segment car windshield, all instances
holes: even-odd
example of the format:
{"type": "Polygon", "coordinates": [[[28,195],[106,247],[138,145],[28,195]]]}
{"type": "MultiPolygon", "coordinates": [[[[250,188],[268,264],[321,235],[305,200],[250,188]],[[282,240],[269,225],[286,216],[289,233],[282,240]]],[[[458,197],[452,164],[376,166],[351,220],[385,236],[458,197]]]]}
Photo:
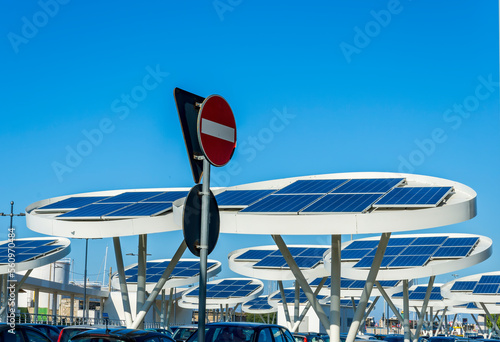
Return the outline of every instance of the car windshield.
{"type": "MultiPolygon", "coordinates": [[[[211,327],[206,329],[206,337],[205,342],[249,342],[253,341],[255,331],[251,328],[245,327],[219,326],[218,326],[216,327],[211,327]]],[[[188,342],[197,342],[198,338],[197,334],[188,342]]]]}
{"type": "Polygon", "coordinates": [[[173,337],[175,340],[186,340],[191,336],[193,332],[197,330],[197,328],[193,327],[181,327],[177,329],[174,334],[173,337]]]}

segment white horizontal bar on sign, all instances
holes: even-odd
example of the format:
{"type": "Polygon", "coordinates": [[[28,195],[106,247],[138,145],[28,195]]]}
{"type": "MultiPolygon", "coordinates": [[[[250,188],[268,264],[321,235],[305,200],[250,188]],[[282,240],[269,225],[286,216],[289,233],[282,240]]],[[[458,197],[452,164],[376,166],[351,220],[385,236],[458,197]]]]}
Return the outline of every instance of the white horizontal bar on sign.
{"type": "Polygon", "coordinates": [[[233,143],[235,142],[235,130],[234,128],[223,125],[216,122],[205,119],[202,119],[202,125],[201,133],[216,137],[233,143]]]}

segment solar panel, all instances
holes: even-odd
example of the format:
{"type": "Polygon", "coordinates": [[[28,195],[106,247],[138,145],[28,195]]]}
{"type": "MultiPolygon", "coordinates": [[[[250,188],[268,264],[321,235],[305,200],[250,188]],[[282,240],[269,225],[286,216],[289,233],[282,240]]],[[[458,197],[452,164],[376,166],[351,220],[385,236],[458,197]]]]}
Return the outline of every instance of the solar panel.
{"type": "Polygon", "coordinates": [[[483,275],[478,282],[478,284],[500,284],[500,275],[483,275]]]}
{"type": "Polygon", "coordinates": [[[249,309],[252,310],[269,310],[274,308],[268,303],[268,297],[266,296],[261,296],[246,302],[243,305],[249,309]]]}
{"type": "Polygon", "coordinates": [[[275,193],[279,194],[326,194],[347,181],[347,179],[330,179],[328,180],[298,180],[275,193]]]}
{"type": "Polygon", "coordinates": [[[375,248],[378,246],[379,242],[378,240],[355,240],[348,245],[342,250],[357,249],[370,249],[375,248]]]}
{"type": "Polygon", "coordinates": [[[111,213],[115,211],[123,208],[131,204],[126,203],[114,204],[105,204],[91,204],[57,216],[57,218],[74,218],[95,219],[99,219],[103,216],[111,213]]]}
{"type": "Polygon", "coordinates": [[[397,256],[388,266],[388,268],[392,268],[411,267],[423,266],[427,263],[431,256],[427,255],[419,256],[415,256],[411,255],[413,256],[397,256]]]}
{"type": "Polygon", "coordinates": [[[351,180],[332,191],[332,193],[385,193],[403,182],[404,178],[389,178],[385,179],[351,179],[351,180]]]}
{"type": "Polygon", "coordinates": [[[401,280],[381,280],[379,282],[382,287],[394,287],[398,285],[400,281],[401,280]]]}
{"type": "MultiPolygon", "coordinates": [[[[55,239],[52,239],[48,240],[15,240],[15,242],[14,242],[16,247],[36,247],[46,245],[54,242],[58,240],[55,239]]],[[[5,243],[0,246],[8,246],[9,242],[10,241],[6,241],[5,243]]]]}
{"type": "Polygon", "coordinates": [[[451,288],[450,291],[472,291],[476,285],[478,283],[475,281],[456,281],[451,288]]]}
{"type": "Polygon", "coordinates": [[[374,204],[374,207],[434,207],[440,204],[443,199],[452,191],[452,187],[404,187],[393,189],[374,204]]]}
{"type": "Polygon", "coordinates": [[[307,257],[297,256],[299,257],[295,257],[294,259],[296,263],[299,268],[310,268],[314,267],[322,261],[322,258],[318,257],[307,257]]]}
{"type": "Polygon", "coordinates": [[[236,258],[235,257],[235,261],[257,261],[262,259],[267,256],[273,252],[273,250],[248,250],[236,258]]]}
{"type": "MultiPolygon", "coordinates": [[[[300,255],[308,248],[306,247],[289,247],[288,249],[291,255],[295,257],[296,256],[300,255]]],[[[282,255],[280,250],[278,249],[269,254],[272,256],[280,256],[282,255]]]]}
{"type": "Polygon", "coordinates": [[[145,200],[147,199],[164,193],[165,192],[125,192],[123,193],[103,200],[99,202],[102,203],[133,203],[145,200]]]}
{"type": "Polygon", "coordinates": [[[14,258],[16,263],[24,262],[29,260],[38,258],[50,253],[52,253],[59,249],[64,247],[63,245],[55,244],[53,243],[58,240],[49,239],[47,240],[14,240],[15,248],[8,248],[8,244],[12,241],[7,241],[3,243],[0,247],[0,264],[11,263],[13,259],[9,257],[9,253],[14,253],[14,258]]]}
{"type": "Polygon", "coordinates": [[[441,247],[433,254],[433,258],[453,258],[466,257],[469,253],[471,251],[472,247],[468,246],[469,247],[441,247]]]}
{"type": "Polygon", "coordinates": [[[355,280],[349,287],[349,289],[363,289],[366,283],[366,281],[360,280],[355,280]]]}
{"type": "Polygon", "coordinates": [[[247,206],[265,197],[274,192],[274,190],[227,190],[215,196],[217,203],[219,207],[242,207],[247,206]]]}
{"type": "Polygon", "coordinates": [[[479,309],[475,303],[471,302],[467,304],[467,309],[479,309]]]}
{"type": "MultiPolygon", "coordinates": [[[[295,301],[295,290],[293,289],[284,289],[285,298],[287,302],[287,303],[291,303],[295,301]]],[[[299,302],[302,304],[308,302],[308,300],[304,292],[300,288],[299,293],[299,302]]],[[[282,299],[279,290],[277,293],[270,298],[270,300],[278,300],[278,303],[282,303],[282,299]]],[[[319,300],[323,299],[327,296],[322,295],[318,295],[317,298],[319,300]]]]}
{"type": "Polygon", "coordinates": [[[254,264],[253,268],[280,268],[288,266],[283,256],[268,256],[255,264],[254,264]]]}
{"type": "Polygon", "coordinates": [[[478,283],[472,292],[474,294],[495,294],[498,292],[499,288],[499,284],[480,284],[478,283]]]}
{"type": "Polygon", "coordinates": [[[343,249],[342,251],[341,249],[341,260],[357,260],[361,259],[365,256],[371,251],[373,250],[369,249],[353,249],[347,250],[343,249]]]}
{"type": "Polygon", "coordinates": [[[410,238],[390,238],[388,244],[388,246],[405,246],[405,247],[411,244],[416,238],[412,237],[410,238]]]}
{"type": "Polygon", "coordinates": [[[113,212],[109,214],[103,215],[103,217],[111,217],[116,218],[120,217],[125,218],[131,217],[148,216],[155,216],[163,213],[172,208],[172,202],[167,202],[153,203],[155,202],[147,203],[142,202],[133,204],[121,209],[113,212]]]}
{"type": "Polygon", "coordinates": [[[413,245],[442,245],[442,243],[449,237],[445,236],[435,236],[431,237],[418,237],[410,244],[413,245]]]}
{"type": "MultiPolygon", "coordinates": [[[[370,268],[372,265],[374,258],[375,257],[371,257],[367,256],[363,258],[352,267],[359,268],[370,268]]],[[[388,266],[396,257],[392,256],[384,256],[380,267],[384,268],[388,266]]]]}
{"type": "Polygon", "coordinates": [[[465,237],[463,238],[449,238],[444,242],[442,246],[445,247],[449,247],[454,246],[458,247],[463,246],[463,247],[470,246],[474,246],[477,242],[479,239],[479,237],[465,237]]]}
{"type": "MultiPolygon", "coordinates": [[[[172,271],[170,275],[171,278],[182,278],[193,277],[199,274],[200,265],[199,261],[189,260],[182,260],[177,263],[175,267],[172,271]]],[[[163,273],[168,266],[170,262],[169,260],[160,262],[152,261],[154,262],[148,261],[146,264],[146,278],[147,282],[157,282],[160,278],[163,273]]],[[[137,282],[138,265],[125,270],[125,275],[129,277],[126,282],[137,282]]],[[[218,264],[210,261],[211,262],[207,262],[207,269],[209,270],[218,264]]]]}
{"type": "Polygon", "coordinates": [[[240,211],[241,212],[286,212],[290,213],[294,212],[298,212],[305,207],[316,200],[322,196],[320,195],[278,195],[274,194],[268,196],[240,211]]]}
{"type": "Polygon", "coordinates": [[[328,249],[328,248],[315,247],[311,247],[309,248],[308,248],[300,254],[301,257],[306,256],[311,256],[309,257],[317,256],[322,258],[324,254],[328,249]]]}
{"type": "Polygon", "coordinates": [[[301,211],[302,213],[325,212],[364,212],[370,209],[372,205],[380,196],[380,194],[328,194],[301,211]]]}
{"type": "MultiPolygon", "coordinates": [[[[401,246],[389,246],[391,247],[386,247],[386,249],[384,255],[389,256],[395,256],[400,255],[403,250],[405,250],[405,247],[401,246]]],[[[375,256],[377,249],[377,247],[369,252],[367,255],[368,256],[375,256]]]]}
{"type": "MultiPolygon", "coordinates": [[[[310,286],[319,286],[319,285],[322,280],[322,278],[317,278],[310,282],[310,286]]],[[[324,287],[329,287],[331,283],[331,279],[332,278],[328,277],[325,282],[323,286],[324,287]]]]}
{"type": "Polygon", "coordinates": [[[162,193],[161,193],[155,196],[153,196],[142,201],[145,202],[172,202],[180,198],[186,197],[188,195],[188,191],[170,191],[162,193]]]}
{"type": "Polygon", "coordinates": [[[435,253],[438,248],[439,247],[435,245],[427,246],[415,246],[411,245],[405,249],[401,252],[401,255],[425,255],[429,256],[429,257],[435,253]]]}
{"type": "MultiPolygon", "coordinates": [[[[341,283],[340,287],[344,289],[348,289],[354,282],[354,280],[345,278],[341,278],[341,283]]],[[[329,285],[330,286],[331,284],[331,280],[329,285]]],[[[330,278],[329,278],[330,280],[332,279],[330,278]]]]}
{"type": "MultiPolygon", "coordinates": [[[[252,280],[245,280],[241,282],[234,282],[228,279],[229,280],[224,280],[216,284],[207,284],[207,292],[206,294],[207,298],[221,299],[226,298],[245,297],[249,295],[253,292],[261,287],[260,285],[256,284],[251,284],[252,280]]],[[[187,296],[195,296],[194,292],[190,292],[187,296]]],[[[192,291],[196,291],[196,297],[199,292],[198,288],[192,291]]]]}
{"type": "Polygon", "coordinates": [[[65,199],[36,209],[36,211],[61,211],[75,209],[107,198],[110,196],[91,196],[89,197],[70,197],[65,199]]]}

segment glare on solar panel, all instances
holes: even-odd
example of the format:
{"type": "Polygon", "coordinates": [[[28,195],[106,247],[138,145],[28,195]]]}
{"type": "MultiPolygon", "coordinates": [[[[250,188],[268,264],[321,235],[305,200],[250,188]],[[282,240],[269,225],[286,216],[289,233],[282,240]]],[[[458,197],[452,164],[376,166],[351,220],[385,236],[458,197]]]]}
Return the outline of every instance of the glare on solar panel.
{"type": "Polygon", "coordinates": [[[61,210],[62,211],[74,209],[79,208],[98,201],[108,198],[110,196],[90,196],[88,197],[70,197],[62,200],[36,209],[36,211],[57,211],[61,210]]]}
{"type": "Polygon", "coordinates": [[[478,283],[475,281],[456,281],[451,288],[450,291],[472,291],[476,285],[478,283]]]}
{"type": "Polygon", "coordinates": [[[142,200],[142,202],[172,202],[180,198],[186,197],[188,195],[188,191],[170,191],[162,193],[161,193],[157,195],[150,197],[146,199],[142,200]]]}
{"type": "Polygon", "coordinates": [[[405,180],[402,178],[394,179],[396,178],[387,178],[385,179],[352,179],[346,183],[332,191],[332,193],[385,193],[390,190],[394,187],[402,183],[405,180]]]}
{"type": "Polygon", "coordinates": [[[432,257],[435,258],[453,258],[466,257],[469,253],[471,251],[472,247],[468,246],[469,247],[439,247],[439,249],[434,253],[432,257]]]}
{"type": "Polygon", "coordinates": [[[48,240],[14,240],[15,246],[18,247],[36,247],[45,245],[51,243],[53,243],[58,240],[52,239],[48,240]]]}
{"type": "Polygon", "coordinates": [[[452,187],[404,187],[393,189],[374,204],[374,207],[434,207],[440,204],[443,199],[452,191],[452,187]]]}
{"type": "Polygon", "coordinates": [[[117,203],[103,204],[91,204],[68,212],[57,216],[57,218],[68,219],[80,218],[81,219],[100,219],[104,215],[109,214],[117,210],[118,210],[123,208],[131,204],[124,203],[116,204],[117,203]]]}
{"type": "Polygon", "coordinates": [[[102,203],[133,203],[145,200],[152,197],[153,197],[161,194],[165,192],[125,192],[123,193],[103,200],[99,202],[102,203]]]}
{"type": "Polygon", "coordinates": [[[263,212],[273,212],[292,213],[296,213],[311,203],[315,201],[323,195],[280,195],[274,194],[266,197],[258,201],[244,209],[239,212],[263,212]]]}
{"type": "Polygon", "coordinates": [[[424,266],[430,258],[430,256],[403,256],[399,255],[386,267],[391,268],[412,267],[424,266]]]}
{"type": "Polygon", "coordinates": [[[235,261],[257,261],[262,259],[267,256],[273,252],[273,250],[248,250],[239,256],[235,258],[235,261]]]}
{"type": "Polygon", "coordinates": [[[326,194],[347,181],[347,179],[331,179],[329,180],[298,180],[275,193],[279,194],[326,194]]]}
{"type": "Polygon", "coordinates": [[[120,217],[124,218],[146,216],[156,216],[165,212],[172,208],[172,202],[163,202],[157,203],[153,202],[147,203],[139,202],[126,207],[103,216],[104,218],[109,217],[116,218],[120,217]]]}
{"type": "Polygon", "coordinates": [[[242,207],[247,206],[267,196],[276,190],[227,190],[215,196],[217,203],[219,207],[242,207]]]}
{"type": "Polygon", "coordinates": [[[467,237],[463,238],[449,238],[444,242],[442,246],[445,247],[449,247],[454,246],[459,247],[474,246],[477,242],[479,239],[479,237],[467,237]]]}
{"type": "Polygon", "coordinates": [[[301,213],[313,213],[346,212],[361,213],[370,209],[372,205],[380,196],[380,194],[327,194],[301,211],[301,213]]]}

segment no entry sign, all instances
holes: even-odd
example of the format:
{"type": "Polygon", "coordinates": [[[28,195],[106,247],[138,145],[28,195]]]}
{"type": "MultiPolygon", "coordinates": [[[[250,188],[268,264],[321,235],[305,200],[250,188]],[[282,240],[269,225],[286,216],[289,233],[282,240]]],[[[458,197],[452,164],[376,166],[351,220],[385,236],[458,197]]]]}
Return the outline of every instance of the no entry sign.
{"type": "Polygon", "coordinates": [[[226,100],[222,97],[218,95],[211,95],[204,100],[201,106],[198,118],[198,123],[197,127],[199,143],[207,160],[213,165],[219,167],[228,163],[233,155],[236,145],[236,126],[234,116],[230,107],[226,100]]]}

